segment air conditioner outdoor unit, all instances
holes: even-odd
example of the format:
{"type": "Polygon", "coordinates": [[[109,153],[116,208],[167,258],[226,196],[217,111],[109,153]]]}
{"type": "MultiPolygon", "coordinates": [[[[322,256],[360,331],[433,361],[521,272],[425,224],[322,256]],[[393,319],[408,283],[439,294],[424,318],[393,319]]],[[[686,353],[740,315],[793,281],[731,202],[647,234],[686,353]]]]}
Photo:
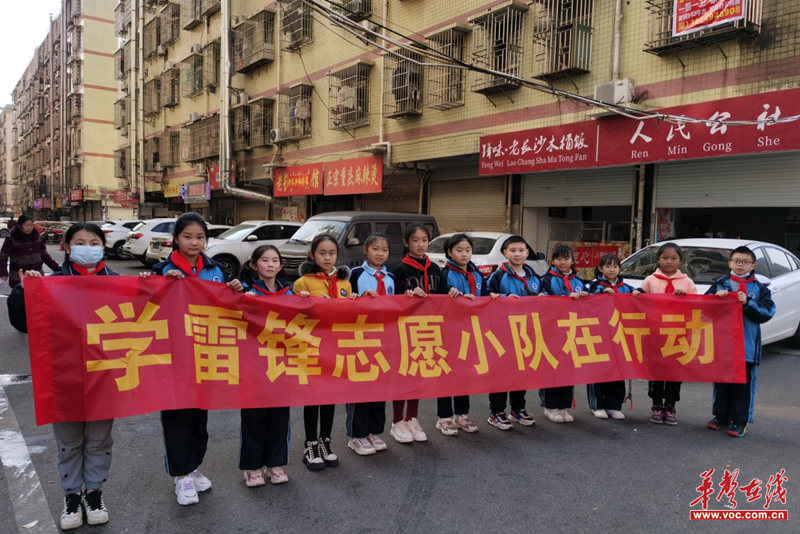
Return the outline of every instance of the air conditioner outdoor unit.
{"type": "Polygon", "coordinates": [[[157,48],[156,53],[158,56],[162,56],[166,55],[166,47],[163,45],[158,45],[157,48]]]}
{"type": "Polygon", "coordinates": [[[270,137],[269,135],[270,142],[275,143],[282,141],[282,137],[281,132],[279,129],[272,129],[270,132],[270,137]]]}
{"type": "Polygon", "coordinates": [[[190,50],[192,54],[201,53],[201,47],[199,44],[195,44],[193,45],[192,45],[190,50]]]}
{"type": "Polygon", "coordinates": [[[238,103],[241,104],[247,104],[249,101],[250,96],[245,93],[239,93],[237,99],[238,103]]]}
{"type": "Polygon", "coordinates": [[[120,135],[123,137],[128,137],[128,126],[123,126],[120,130],[120,135]]]}
{"type": "Polygon", "coordinates": [[[201,119],[200,114],[201,113],[195,112],[191,112],[189,118],[189,122],[195,122],[201,119]]]}
{"type": "Polygon", "coordinates": [[[163,169],[162,165],[159,161],[154,164],[154,168],[156,172],[161,172],[163,169]]]}
{"type": "Polygon", "coordinates": [[[206,176],[205,166],[202,164],[196,164],[195,176],[206,176]]]}
{"type": "Polygon", "coordinates": [[[594,86],[594,99],[609,104],[629,104],[632,100],[634,89],[633,79],[628,78],[623,79],[596,85],[594,86]]]}
{"type": "Polygon", "coordinates": [[[176,67],[176,65],[174,62],[168,61],[165,64],[165,69],[171,69],[176,67]]]}

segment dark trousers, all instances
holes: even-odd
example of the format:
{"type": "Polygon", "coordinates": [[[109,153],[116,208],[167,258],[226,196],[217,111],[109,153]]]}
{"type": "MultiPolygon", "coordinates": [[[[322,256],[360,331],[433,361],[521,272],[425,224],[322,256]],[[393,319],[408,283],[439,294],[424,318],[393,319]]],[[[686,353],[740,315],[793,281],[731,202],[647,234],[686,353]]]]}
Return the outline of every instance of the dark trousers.
{"type": "Polygon", "coordinates": [[[306,437],[306,441],[317,441],[318,437],[323,438],[330,438],[332,430],[334,417],[335,405],[323,405],[321,406],[308,406],[304,407],[304,422],[306,437]],[[317,433],[317,426],[319,420],[319,433],[317,433]]]}
{"type": "Polygon", "coordinates": [[[493,393],[489,394],[490,410],[493,413],[497,413],[505,411],[507,402],[510,402],[510,408],[514,411],[525,410],[526,402],[525,398],[526,390],[520,391],[493,393]]]}
{"type": "Polygon", "coordinates": [[[470,409],[469,396],[458,396],[456,397],[443,397],[437,399],[437,416],[440,418],[451,418],[455,415],[464,415],[468,414],[470,409]]]}
{"type": "Polygon", "coordinates": [[[680,399],[681,382],[657,381],[656,382],[650,381],[648,384],[648,395],[652,400],[654,405],[674,406],[680,399]]]}
{"type": "Polygon", "coordinates": [[[743,384],[717,383],[715,385],[716,390],[715,399],[713,407],[713,414],[718,418],[724,421],[730,421],[740,424],[746,424],[749,420],[751,397],[752,377],[755,364],[748,362],[746,366],[747,383],[743,384]]]}
{"type": "Polygon", "coordinates": [[[386,401],[379,401],[377,402],[372,402],[352,404],[347,404],[347,435],[353,438],[365,438],[369,435],[379,435],[383,433],[385,429],[386,419],[386,401]]]}
{"type": "Polygon", "coordinates": [[[567,409],[572,408],[573,392],[574,386],[562,386],[564,387],[544,388],[544,400],[545,408],[550,409],[567,409]]]}
{"type": "Polygon", "coordinates": [[[202,463],[207,449],[208,441],[207,423],[208,411],[199,409],[179,409],[160,412],[166,452],[165,461],[167,473],[171,476],[182,476],[187,475],[197,469],[202,463]]]}
{"type": "Polygon", "coordinates": [[[592,388],[593,389],[595,398],[595,410],[613,410],[620,411],[622,408],[622,404],[625,398],[625,381],[615,381],[613,382],[598,383],[591,385],[587,385],[587,390],[590,397],[590,407],[591,405],[592,388]]]}
{"type": "Polygon", "coordinates": [[[241,424],[239,462],[238,469],[247,470],[256,470],[265,467],[277,467],[287,465],[290,435],[290,410],[288,406],[278,408],[254,408],[241,410],[241,424]]]}

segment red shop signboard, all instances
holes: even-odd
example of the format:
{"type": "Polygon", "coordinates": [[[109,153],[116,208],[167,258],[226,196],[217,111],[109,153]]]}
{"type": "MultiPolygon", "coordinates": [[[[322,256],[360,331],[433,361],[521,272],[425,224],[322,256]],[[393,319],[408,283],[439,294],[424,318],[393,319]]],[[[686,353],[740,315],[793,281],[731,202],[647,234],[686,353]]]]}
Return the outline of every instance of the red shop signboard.
{"type": "Polygon", "coordinates": [[[480,175],[490,175],[575,169],[632,164],[800,149],[800,121],[775,124],[765,123],[741,126],[726,125],[725,120],[767,120],[800,115],[800,88],[714,101],[659,110],[665,114],[705,119],[722,122],[672,124],[654,119],[638,120],[616,116],[566,125],[480,137],[480,175]]]}
{"type": "Polygon", "coordinates": [[[324,195],[365,194],[382,192],[383,164],[383,156],[378,155],[369,157],[344,160],[325,164],[325,178],[324,195]]]}
{"type": "Polygon", "coordinates": [[[322,180],[324,167],[322,163],[276,168],[274,174],[274,197],[288,197],[293,196],[322,194],[323,190],[322,180]]]}

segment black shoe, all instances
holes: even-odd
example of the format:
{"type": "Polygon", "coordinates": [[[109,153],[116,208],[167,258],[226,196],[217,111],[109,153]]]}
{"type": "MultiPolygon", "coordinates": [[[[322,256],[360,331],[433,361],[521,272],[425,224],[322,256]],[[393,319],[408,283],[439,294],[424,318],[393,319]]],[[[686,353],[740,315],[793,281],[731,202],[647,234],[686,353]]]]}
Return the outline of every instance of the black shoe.
{"type": "Polygon", "coordinates": [[[74,493],[65,494],[65,503],[64,510],[61,515],[60,524],[62,530],[70,530],[82,526],[83,522],[83,509],[81,505],[81,495],[74,493]]]}
{"type": "Polygon", "coordinates": [[[725,421],[718,417],[714,417],[711,421],[708,422],[707,427],[713,430],[722,430],[726,429],[731,426],[731,421],[725,421]]]}
{"type": "Polygon", "coordinates": [[[86,513],[87,523],[90,525],[96,525],[108,523],[108,512],[104,504],[102,496],[102,490],[96,490],[85,494],[84,493],[82,501],[86,513]]]}
{"type": "Polygon", "coordinates": [[[311,470],[317,470],[324,469],[326,465],[321,457],[319,443],[315,441],[313,442],[307,441],[305,453],[303,457],[303,463],[306,464],[307,468],[311,470]]]}
{"type": "Polygon", "coordinates": [[[738,422],[733,424],[727,432],[728,435],[732,437],[740,437],[738,438],[744,437],[746,433],[747,427],[746,423],[742,422],[738,422]]]}
{"type": "Polygon", "coordinates": [[[330,467],[334,467],[339,465],[338,456],[332,451],[331,444],[331,439],[328,437],[324,438],[319,438],[319,450],[324,462],[325,466],[330,467]]]}

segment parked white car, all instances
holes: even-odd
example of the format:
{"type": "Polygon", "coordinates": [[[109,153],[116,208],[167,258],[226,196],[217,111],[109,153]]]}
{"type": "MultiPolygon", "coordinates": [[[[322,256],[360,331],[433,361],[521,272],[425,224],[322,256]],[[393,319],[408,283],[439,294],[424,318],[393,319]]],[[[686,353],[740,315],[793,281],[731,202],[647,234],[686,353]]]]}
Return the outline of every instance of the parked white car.
{"type": "MultiPolygon", "coordinates": [[[[254,250],[258,247],[266,244],[280,246],[290,239],[301,226],[299,223],[279,221],[249,220],[229,229],[217,237],[209,239],[205,252],[212,259],[222,264],[228,277],[238,277],[242,264],[249,260],[254,250]]],[[[163,261],[171,250],[171,242],[168,247],[163,242],[160,246],[163,261]]],[[[153,241],[159,241],[158,236],[153,241]]]]}
{"type": "Polygon", "coordinates": [[[149,266],[146,255],[149,244],[153,237],[158,236],[162,237],[171,235],[177,218],[157,218],[144,221],[145,224],[135,231],[129,232],[125,243],[122,248],[123,252],[132,256],[146,266],[149,266]]]}
{"type": "MultiPolygon", "coordinates": [[[[731,252],[739,246],[748,246],[756,254],[756,276],[758,280],[768,285],[777,308],[776,315],[762,326],[762,339],[765,344],[787,339],[790,346],[800,349],[800,260],[788,250],[773,244],[757,241],[708,238],[676,239],[672,241],[681,247],[683,259],[680,269],[694,281],[700,294],[705,293],[714,280],[730,272],[728,263],[731,252]]],[[[645,277],[653,273],[657,266],[657,252],[662,243],[658,243],[642,249],[623,261],[621,273],[627,283],[635,287],[640,286],[645,277]]]]}
{"type": "Polygon", "coordinates": [[[144,222],[140,220],[117,220],[113,221],[97,222],[105,234],[106,240],[105,250],[108,257],[119,259],[124,258],[123,247],[126,242],[128,234],[136,231],[144,226],[144,222]]]}
{"type": "MultiPolygon", "coordinates": [[[[488,277],[507,260],[502,253],[502,243],[513,234],[490,232],[464,232],[473,240],[473,252],[472,261],[483,275],[488,277]]],[[[445,245],[455,233],[442,234],[430,242],[427,255],[441,267],[445,266],[447,260],[444,249],[445,245]]],[[[527,263],[540,276],[546,273],[548,268],[545,255],[541,253],[536,253],[528,245],[529,251],[527,263]]]]}
{"type": "MultiPolygon", "coordinates": [[[[152,266],[166,260],[173,249],[173,235],[171,233],[167,235],[154,235],[149,244],[146,254],[147,265],[152,266]]],[[[222,234],[231,229],[231,227],[226,225],[219,225],[207,224],[208,230],[208,235],[209,239],[214,238],[222,234]]]]}

